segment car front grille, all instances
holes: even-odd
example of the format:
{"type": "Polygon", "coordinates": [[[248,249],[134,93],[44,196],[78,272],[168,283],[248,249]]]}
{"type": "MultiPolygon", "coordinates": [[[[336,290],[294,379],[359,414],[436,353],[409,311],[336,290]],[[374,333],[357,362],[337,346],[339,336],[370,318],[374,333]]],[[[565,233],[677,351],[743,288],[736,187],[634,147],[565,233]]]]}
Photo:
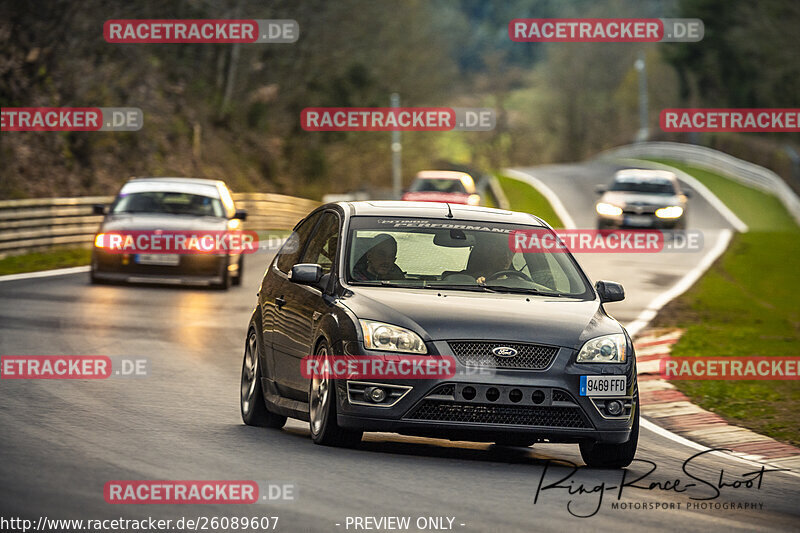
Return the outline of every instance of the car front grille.
{"type": "Polygon", "coordinates": [[[543,370],[549,367],[558,352],[558,347],[536,344],[471,341],[452,341],[448,343],[454,355],[462,365],[474,367],[484,367],[529,370],[543,370]],[[514,357],[499,357],[493,354],[492,350],[499,347],[507,347],[515,349],[517,353],[514,357]]]}
{"type": "Polygon", "coordinates": [[[452,402],[436,400],[422,400],[405,418],[410,420],[499,425],[527,426],[553,428],[571,428],[588,429],[592,427],[579,407],[553,407],[517,406],[467,403],[463,402],[452,402]]]}

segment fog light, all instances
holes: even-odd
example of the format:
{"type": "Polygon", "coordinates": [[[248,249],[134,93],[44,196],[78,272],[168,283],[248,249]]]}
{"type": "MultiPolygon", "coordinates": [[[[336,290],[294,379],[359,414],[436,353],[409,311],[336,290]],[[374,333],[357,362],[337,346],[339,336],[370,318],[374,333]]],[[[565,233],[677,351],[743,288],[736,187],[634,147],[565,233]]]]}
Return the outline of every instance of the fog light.
{"type": "Polygon", "coordinates": [[[486,392],[486,397],[488,401],[493,402],[497,401],[500,397],[500,393],[498,389],[493,387],[489,388],[486,392]]]}
{"type": "Polygon", "coordinates": [[[383,402],[386,398],[386,392],[382,388],[376,387],[369,387],[365,392],[365,396],[375,403],[379,403],[383,402]]]}
{"type": "Polygon", "coordinates": [[[623,405],[621,401],[616,400],[612,400],[607,402],[605,406],[608,413],[613,416],[616,416],[621,414],[623,410],[623,405]]]}
{"type": "Polygon", "coordinates": [[[539,404],[543,403],[545,399],[545,395],[543,391],[539,390],[537,390],[532,393],[532,397],[531,398],[534,404],[539,404]]]}
{"type": "Polygon", "coordinates": [[[474,387],[468,386],[462,390],[462,396],[467,400],[472,400],[475,398],[476,394],[476,390],[474,387]]]}

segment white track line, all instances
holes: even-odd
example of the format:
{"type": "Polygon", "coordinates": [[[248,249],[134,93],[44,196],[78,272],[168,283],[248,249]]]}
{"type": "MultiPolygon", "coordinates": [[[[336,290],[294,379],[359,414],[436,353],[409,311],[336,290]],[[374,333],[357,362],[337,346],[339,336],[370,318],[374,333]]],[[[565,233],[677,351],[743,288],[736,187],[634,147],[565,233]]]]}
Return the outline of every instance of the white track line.
{"type": "Polygon", "coordinates": [[[646,309],[639,314],[636,319],[625,326],[632,337],[638,334],[657,314],[660,309],[668,303],[688,290],[722,254],[727,248],[731,240],[733,233],[730,229],[722,229],[713,247],[692,270],[687,273],[673,286],[653,299],[646,309]]]}
{"type": "Polygon", "coordinates": [[[0,276],[0,282],[31,279],[57,276],[88,272],[90,271],[90,265],[75,267],[24,273],[0,276]]]}
{"type": "Polygon", "coordinates": [[[553,209],[560,218],[566,229],[577,229],[576,224],[559,198],[554,191],[537,178],[528,173],[512,169],[505,169],[504,174],[522,181],[526,182],[540,192],[548,201],[551,205],[553,209]]]}

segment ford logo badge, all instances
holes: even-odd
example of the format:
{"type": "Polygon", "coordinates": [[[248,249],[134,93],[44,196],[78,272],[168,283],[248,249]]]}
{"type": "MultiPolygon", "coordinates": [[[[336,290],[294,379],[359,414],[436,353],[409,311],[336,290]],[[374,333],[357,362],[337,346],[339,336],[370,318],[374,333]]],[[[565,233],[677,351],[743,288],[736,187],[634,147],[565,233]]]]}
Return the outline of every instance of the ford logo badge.
{"type": "Polygon", "coordinates": [[[499,346],[492,349],[492,353],[496,356],[501,357],[513,357],[517,355],[517,350],[513,348],[505,346],[499,346]]]}

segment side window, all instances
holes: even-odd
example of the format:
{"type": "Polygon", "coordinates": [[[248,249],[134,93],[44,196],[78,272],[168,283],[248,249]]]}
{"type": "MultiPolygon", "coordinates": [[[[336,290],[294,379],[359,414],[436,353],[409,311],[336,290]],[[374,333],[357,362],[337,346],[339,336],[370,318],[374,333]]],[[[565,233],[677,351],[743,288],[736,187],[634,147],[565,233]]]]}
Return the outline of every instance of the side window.
{"type": "Polygon", "coordinates": [[[337,215],[331,212],[326,212],[323,217],[316,231],[310,240],[302,258],[301,263],[321,264],[322,268],[323,274],[327,274],[331,272],[335,258],[338,246],[339,230],[339,223],[337,215]]]}
{"type": "Polygon", "coordinates": [[[303,249],[306,242],[317,222],[322,215],[320,212],[303,221],[300,225],[289,237],[279,251],[277,255],[276,265],[279,270],[287,274],[295,264],[299,263],[299,256],[303,249]]]}

